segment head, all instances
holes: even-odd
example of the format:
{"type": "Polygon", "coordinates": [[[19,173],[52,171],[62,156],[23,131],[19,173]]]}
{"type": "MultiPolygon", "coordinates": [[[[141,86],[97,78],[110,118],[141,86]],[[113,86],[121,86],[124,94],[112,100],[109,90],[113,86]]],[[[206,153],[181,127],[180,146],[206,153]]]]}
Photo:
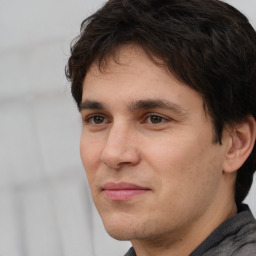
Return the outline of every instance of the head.
{"type": "MultiPolygon", "coordinates": [[[[206,108],[212,119],[215,135],[213,139],[215,143],[221,143],[223,127],[234,125],[242,121],[246,116],[251,115],[256,119],[256,106],[255,102],[256,94],[256,34],[246,17],[237,10],[226,3],[217,0],[167,1],[127,1],[109,0],[103,8],[84,21],[81,26],[81,34],[74,42],[71,49],[71,54],[66,71],[67,76],[72,82],[72,94],[80,110],[83,90],[82,84],[88,70],[95,61],[100,67],[109,57],[113,57],[117,48],[123,45],[131,43],[139,45],[151,58],[158,57],[175,77],[201,94],[206,108]]],[[[236,202],[241,203],[246,196],[251,186],[254,172],[256,168],[256,151],[255,146],[250,156],[238,171],[235,189],[236,202]]]]}
{"type": "MultiPolygon", "coordinates": [[[[212,127],[211,143],[215,147],[221,147],[226,133],[230,133],[249,119],[254,123],[256,116],[256,106],[255,102],[256,96],[256,34],[246,17],[237,10],[224,2],[216,0],[153,0],[149,1],[143,0],[109,0],[102,8],[83,22],[81,28],[81,33],[71,46],[71,55],[66,70],[67,76],[72,83],[71,88],[73,96],[80,111],[83,96],[86,92],[86,79],[88,75],[93,73],[98,79],[102,75],[114,70],[113,65],[127,65],[125,59],[131,59],[135,51],[145,60],[146,56],[153,64],[164,72],[169,73],[176,85],[186,86],[189,91],[198,95],[202,101],[202,107],[212,127]],[[94,70],[98,69],[99,73],[94,70]]],[[[256,165],[256,148],[252,145],[250,151],[244,160],[235,171],[236,177],[233,185],[234,189],[232,193],[237,204],[241,203],[246,196],[251,186],[256,165]]]]}

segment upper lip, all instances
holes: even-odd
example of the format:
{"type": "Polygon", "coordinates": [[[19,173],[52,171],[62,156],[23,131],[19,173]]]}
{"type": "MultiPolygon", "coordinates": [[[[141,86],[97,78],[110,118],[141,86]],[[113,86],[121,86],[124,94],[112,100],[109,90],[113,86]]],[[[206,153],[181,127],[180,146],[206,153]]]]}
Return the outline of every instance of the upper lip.
{"type": "Polygon", "coordinates": [[[105,183],[102,188],[104,190],[149,190],[149,188],[140,186],[135,184],[123,182],[116,183],[114,182],[107,182],[109,183],[105,183]]]}

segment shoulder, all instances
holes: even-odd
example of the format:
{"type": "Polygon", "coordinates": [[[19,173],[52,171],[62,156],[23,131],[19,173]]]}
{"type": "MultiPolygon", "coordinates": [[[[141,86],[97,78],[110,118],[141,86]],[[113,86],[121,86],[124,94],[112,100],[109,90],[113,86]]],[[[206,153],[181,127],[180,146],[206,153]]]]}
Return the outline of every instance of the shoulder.
{"type": "Polygon", "coordinates": [[[228,227],[226,226],[227,230],[230,229],[225,238],[224,237],[220,244],[220,249],[227,253],[222,255],[241,256],[256,256],[256,221],[249,210],[245,211],[235,218],[228,224],[233,226],[228,227]]]}
{"type": "Polygon", "coordinates": [[[256,254],[256,221],[254,221],[249,224],[245,225],[236,235],[234,235],[232,240],[233,246],[231,247],[235,248],[235,250],[232,255],[233,256],[255,256],[256,254]]]}
{"type": "Polygon", "coordinates": [[[193,256],[210,256],[214,255],[223,256],[256,256],[256,221],[248,207],[223,223],[190,255],[193,256]]]}
{"type": "Polygon", "coordinates": [[[133,247],[132,246],[129,250],[124,256],[136,256],[136,255],[135,251],[133,247]]]}

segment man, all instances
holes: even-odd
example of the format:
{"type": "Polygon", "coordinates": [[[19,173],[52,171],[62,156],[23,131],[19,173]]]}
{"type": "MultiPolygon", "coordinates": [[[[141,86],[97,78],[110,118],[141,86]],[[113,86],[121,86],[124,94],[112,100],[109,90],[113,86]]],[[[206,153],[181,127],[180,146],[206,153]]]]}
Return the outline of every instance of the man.
{"type": "Polygon", "coordinates": [[[256,222],[248,207],[242,203],[250,188],[256,165],[256,151],[255,147],[256,127],[255,121],[256,113],[256,34],[246,18],[238,11],[224,2],[212,0],[109,0],[102,8],[82,23],[81,34],[72,46],[66,73],[72,84],[72,93],[81,114],[83,122],[81,138],[81,157],[88,179],[93,199],[107,231],[113,238],[120,240],[130,240],[133,246],[126,255],[131,256],[167,256],[208,255],[235,256],[249,256],[256,255],[256,222]]]}

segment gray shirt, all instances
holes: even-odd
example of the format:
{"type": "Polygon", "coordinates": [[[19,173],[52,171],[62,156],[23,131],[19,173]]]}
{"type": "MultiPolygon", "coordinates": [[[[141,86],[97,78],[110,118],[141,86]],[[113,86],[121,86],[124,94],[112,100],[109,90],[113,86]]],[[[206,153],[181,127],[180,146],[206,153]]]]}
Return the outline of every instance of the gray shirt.
{"type": "MultiPolygon", "coordinates": [[[[205,239],[200,246],[196,248],[189,256],[216,256],[214,255],[223,256],[256,256],[256,221],[247,205],[241,205],[238,210],[237,214],[224,222],[218,228],[212,232],[210,236],[205,239]]],[[[132,247],[124,256],[137,256],[133,248],[132,247]]]]}

